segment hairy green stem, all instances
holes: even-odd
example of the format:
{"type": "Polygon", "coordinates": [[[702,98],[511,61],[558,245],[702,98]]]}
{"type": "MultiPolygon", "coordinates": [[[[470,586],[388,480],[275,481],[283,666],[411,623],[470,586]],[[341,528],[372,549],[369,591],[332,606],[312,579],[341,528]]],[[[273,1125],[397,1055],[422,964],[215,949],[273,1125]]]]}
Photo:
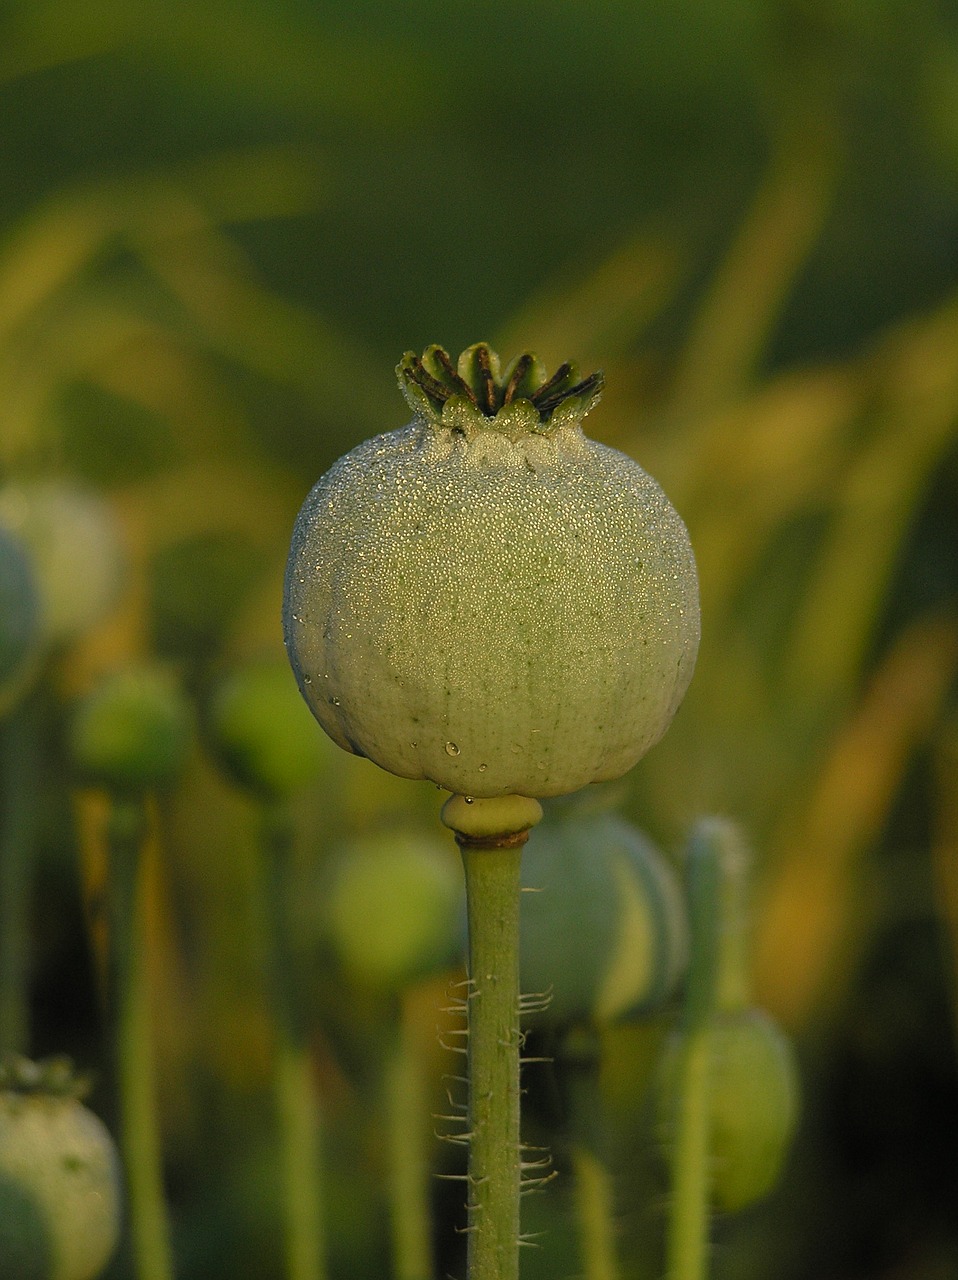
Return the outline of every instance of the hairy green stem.
{"type": "Polygon", "coordinates": [[[145,923],[145,889],[142,871],[142,850],[147,828],[145,804],[139,799],[114,797],[108,827],[109,859],[110,983],[116,1077],[120,1111],[120,1145],[126,1174],[131,1244],[137,1280],[171,1280],[173,1270],[166,1205],[163,1186],[160,1133],[156,1107],[155,1079],[145,923]]]}
{"type": "Polygon", "coordinates": [[[39,780],[40,762],[38,696],[34,692],[12,710],[0,728],[0,867],[0,1056],[11,1053],[26,1055],[29,1048],[30,907],[33,882],[33,867],[39,811],[39,780]]]}
{"type": "Polygon", "coordinates": [[[389,1160],[389,1177],[394,1280],[430,1280],[433,1275],[425,1136],[423,1117],[426,1111],[425,1092],[413,1029],[401,999],[396,1012],[396,1024],[385,1072],[384,1086],[389,1160]]]}
{"type": "Polygon", "coordinates": [[[461,844],[465,872],[469,939],[468,1036],[469,1115],[468,1214],[468,1280],[518,1280],[521,1161],[520,1136],[519,919],[521,843],[503,847],[461,844]]]}
{"type": "Polygon", "coordinates": [[[284,1196],[286,1269],[289,1280],[324,1280],[327,1274],[322,1195],[322,1167],[321,1119],[302,1004],[299,977],[291,943],[291,898],[296,884],[291,820],[285,807],[279,803],[269,806],[264,814],[262,846],[262,876],[266,914],[270,998],[275,1016],[274,1093],[279,1130],[284,1196]]]}
{"type": "Polygon", "coordinates": [[[521,851],[530,829],[542,819],[542,808],[536,800],[518,795],[476,799],[455,794],[443,805],[442,822],[455,833],[464,864],[468,925],[467,1049],[469,1157],[467,1179],[468,1238],[467,1263],[469,1280],[518,1280],[520,1239],[519,1210],[522,1169],[520,1138],[519,916],[521,851]]]}

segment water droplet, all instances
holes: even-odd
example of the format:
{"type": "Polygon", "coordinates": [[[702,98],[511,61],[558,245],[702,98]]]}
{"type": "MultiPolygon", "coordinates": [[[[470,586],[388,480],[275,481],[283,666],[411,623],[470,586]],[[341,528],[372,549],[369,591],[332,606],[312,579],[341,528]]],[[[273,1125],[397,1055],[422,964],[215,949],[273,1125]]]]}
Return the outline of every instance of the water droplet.
{"type": "Polygon", "coordinates": [[[410,747],[414,749],[418,748],[418,743],[415,741],[410,741],[410,747]]]}
{"type": "Polygon", "coordinates": [[[341,705],[340,699],[334,697],[330,699],[332,705],[337,707],[341,705]]]}
{"type": "Polygon", "coordinates": [[[481,772],[485,772],[487,769],[487,765],[484,763],[480,763],[478,766],[478,770],[481,772]]]}
{"type": "Polygon", "coordinates": [[[464,800],[466,804],[474,804],[474,798],[470,796],[464,796],[464,800]]]}
{"type": "Polygon", "coordinates": [[[312,685],[312,677],[306,674],[303,678],[306,685],[312,685]]]}
{"type": "Polygon", "coordinates": [[[458,756],[460,753],[460,747],[455,743],[448,740],[445,744],[445,752],[451,756],[458,756]]]}

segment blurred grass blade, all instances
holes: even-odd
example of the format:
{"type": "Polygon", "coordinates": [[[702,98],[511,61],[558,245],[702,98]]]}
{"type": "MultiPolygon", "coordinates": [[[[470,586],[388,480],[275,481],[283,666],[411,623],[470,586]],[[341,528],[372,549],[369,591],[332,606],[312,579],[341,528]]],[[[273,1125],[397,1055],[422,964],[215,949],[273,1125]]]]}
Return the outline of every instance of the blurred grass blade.
{"type": "Polygon", "coordinates": [[[282,299],[259,282],[241,250],[217,229],[214,218],[188,188],[190,182],[222,218],[270,217],[316,207],[319,179],[308,157],[275,148],[215,157],[184,171],[182,186],[165,177],[148,176],[80,188],[33,213],[0,253],[0,388],[6,409],[1,451],[8,466],[38,446],[53,427],[55,401],[73,379],[123,381],[125,397],[157,412],[172,388],[195,434],[195,404],[214,405],[221,424],[235,417],[210,370],[201,375],[201,361],[211,352],[299,392],[322,418],[346,421],[357,435],[373,434],[397,414],[391,377],[373,378],[366,353],[308,310],[282,299]],[[190,398],[202,380],[204,392],[194,403],[184,400],[186,389],[157,381],[160,370],[181,381],[191,359],[190,398]],[[143,358],[143,344],[183,351],[175,369],[168,358],[155,367],[143,358]],[[153,275],[152,280],[123,259],[133,249],[153,275]]]}
{"type": "Polygon", "coordinates": [[[170,181],[190,192],[215,222],[231,223],[300,216],[314,212],[326,204],[332,181],[331,174],[315,146],[277,144],[229,149],[205,155],[171,171],[170,181]]]}
{"type": "MultiPolygon", "coordinates": [[[[883,827],[913,753],[929,734],[958,665],[958,624],[950,619],[918,621],[901,635],[872,678],[860,703],[839,731],[806,800],[799,797],[771,841],[770,874],[759,919],[756,950],[757,999],[791,1028],[801,1027],[843,981],[838,962],[847,957],[860,911],[862,861],[883,827]]],[[[853,968],[846,962],[841,967],[846,974],[853,968]]]]}
{"type": "Polygon", "coordinates": [[[838,498],[832,528],[794,626],[783,671],[787,685],[811,705],[822,705],[845,692],[859,671],[876,623],[903,539],[933,469],[956,435],[958,414],[958,308],[953,302],[944,312],[912,330],[896,343],[889,343],[876,361],[884,393],[872,435],[853,463],[838,498]]]}
{"type": "Polygon", "coordinates": [[[396,416],[391,378],[381,383],[369,374],[375,363],[318,316],[264,288],[238,247],[215,229],[198,207],[171,190],[142,209],[144,216],[135,231],[136,247],[143,260],[199,325],[201,334],[219,353],[269,378],[296,386],[319,410],[352,423],[357,435],[373,434],[396,416]]]}
{"type": "Polygon", "coordinates": [[[712,627],[719,626],[736,593],[753,572],[780,526],[804,512],[819,510],[827,501],[847,461],[849,428],[860,408],[862,393],[854,373],[838,368],[787,375],[741,402],[709,417],[686,435],[687,445],[685,475],[679,469],[669,491],[688,523],[696,549],[703,592],[703,611],[709,613],[712,627]]]}
{"type": "Polygon", "coordinates": [[[0,82],[89,57],[111,53],[115,63],[125,59],[135,68],[158,65],[173,85],[180,78],[201,82],[206,96],[217,91],[232,103],[233,111],[252,108],[260,113],[279,109],[302,115],[341,119],[354,126],[367,121],[401,133],[431,109],[442,86],[441,64],[416,42],[380,34],[374,24],[352,32],[304,9],[301,16],[278,20],[274,7],[251,0],[209,0],[202,6],[173,3],[160,7],[134,0],[33,0],[21,9],[0,60],[0,82]]]}
{"type": "Polygon", "coordinates": [[[626,351],[673,293],[680,271],[679,255],[669,242],[644,230],[617,249],[590,272],[577,276],[575,265],[564,271],[561,281],[544,287],[508,322],[498,336],[497,348],[507,358],[518,351],[533,350],[551,370],[573,355],[582,366],[626,351]]]}
{"type": "Polygon", "coordinates": [[[958,722],[952,722],[943,732],[936,749],[934,763],[934,776],[936,799],[932,854],[936,908],[941,919],[944,937],[947,943],[951,969],[949,987],[955,1043],[958,1051],[958,722]]]}
{"type": "Polygon", "coordinates": [[[0,348],[8,342],[13,331],[91,263],[117,229],[117,208],[93,191],[82,191],[68,197],[57,197],[25,219],[7,241],[0,253],[0,348]]]}
{"type": "Polygon", "coordinates": [[[819,235],[831,201],[837,165],[836,143],[825,123],[804,121],[805,128],[793,127],[782,140],[778,154],[695,317],[674,378],[669,401],[670,414],[681,417],[693,416],[735,397],[749,383],[795,277],[819,235]]]}

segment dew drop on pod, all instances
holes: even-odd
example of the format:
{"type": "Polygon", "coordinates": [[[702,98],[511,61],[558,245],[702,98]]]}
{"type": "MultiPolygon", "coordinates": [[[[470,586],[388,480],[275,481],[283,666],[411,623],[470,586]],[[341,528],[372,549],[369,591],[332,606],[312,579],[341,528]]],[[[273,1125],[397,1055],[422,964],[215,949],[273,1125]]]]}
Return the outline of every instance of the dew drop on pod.
{"type": "Polygon", "coordinates": [[[397,372],[414,417],[406,427],[374,437],[340,459],[310,492],[296,523],[285,577],[284,625],[287,648],[301,691],[323,727],[338,744],[405,778],[425,778],[457,794],[476,797],[561,795],[626,772],[664,733],[690,682],[700,636],[697,572],[685,526],[657,483],[627,455],[586,438],[580,423],[599,398],[602,375],[580,379],[573,365],[564,365],[550,378],[534,355],[523,354],[501,371],[497,355],[482,343],[463,351],[456,366],[438,346],[404,357],[397,372]]]}
{"type": "Polygon", "coordinates": [[[120,1226],[119,1162],[113,1140],[104,1125],[80,1100],[82,1088],[62,1059],[36,1063],[14,1058],[0,1067],[0,1272],[6,1280],[91,1280],[100,1275],[115,1250],[120,1226]]]}
{"type": "Polygon", "coordinates": [[[39,600],[37,583],[30,559],[21,541],[0,525],[0,716],[11,706],[26,684],[39,656],[40,641],[39,600]]]}
{"type": "Polygon", "coordinates": [[[119,525],[108,503],[95,493],[65,482],[50,480],[11,483],[0,490],[0,524],[13,532],[27,547],[33,560],[39,588],[42,635],[48,645],[69,642],[100,620],[114,603],[121,588],[125,571],[125,559],[119,525]]]}
{"type": "Polygon", "coordinates": [[[352,840],[334,861],[323,904],[330,940],[338,960],[356,983],[381,992],[400,991],[412,982],[450,968],[458,960],[462,909],[461,873],[444,847],[417,833],[391,831],[352,840]]]}
{"type": "Polygon", "coordinates": [[[528,890],[522,897],[520,945],[522,990],[551,993],[543,1018],[553,1025],[600,1024],[660,1007],[674,991],[686,965],[688,942],[684,904],[676,873],[656,846],[634,826],[613,814],[598,814],[555,821],[548,819],[534,830],[523,853],[522,880],[528,890]]]}

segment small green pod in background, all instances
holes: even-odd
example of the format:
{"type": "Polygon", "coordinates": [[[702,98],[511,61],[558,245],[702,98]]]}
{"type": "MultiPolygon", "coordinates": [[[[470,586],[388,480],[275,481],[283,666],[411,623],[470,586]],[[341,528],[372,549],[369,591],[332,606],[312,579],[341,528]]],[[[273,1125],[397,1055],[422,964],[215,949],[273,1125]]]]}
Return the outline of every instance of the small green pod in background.
{"type": "MultiPolygon", "coordinates": [[[[717,1014],[707,1031],[709,1059],[709,1151],[711,1200],[714,1209],[734,1213],[764,1198],[774,1189],[791,1145],[798,1118],[800,1093],[798,1070],[792,1044],[769,1015],[759,1008],[717,1014]]],[[[659,1102],[664,1148],[668,1157],[677,1104],[677,1063],[681,1048],[681,1034],[671,1038],[663,1058],[659,1102]]]]}
{"type": "Polygon", "coordinates": [[[254,662],[227,675],[216,688],[208,709],[209,740],[222,767],[237,784],[268,799],[285,799],[322,776],[336,751],[307,709],[290,675],[287,660],[254,662]]]}
{"type": "Polygon", "coordinates": [[[193,709],[171,674],[162,668],[146,664],[118,670],[107,675],[79,702],[70,728],[69,747],[79,775],[85,782],[119,793],[136,793],[171,782],[184,766],[193,738],[193,709]]]}
{"type": "Polygon", "coordinates": [[[40,654],[40,607],[38,583],[27,549],[20,539],[0,524],[0,716],[11,706],[26,684],[40,654]]]}
{"type": "Polygon", "coordinates": [[[46,645],[68,643],[100,621],[117,600],[126,574],[126,559],[120,527],[112,509],[101,496],[76,485],[55,480],[37,480],[12,483],[0,490],[0,524],[22,540],[31,555],[39,588],[41,634],[46,645]]]}
{"type": "Polygon", "coordinates": [[[391,831],[350,841],[333,857],[324,908],[328,936],[340,964],[356,983],[381,993],[398,992],[413,982],[447,969],[460,957],[463,884],[459,867],[444,845],[414,832],[391,831]]]}
{"type": "Polygon", "coordinates": [[[544,1017],[551,1025],[600,1024],[659,1007],[673,992],[687,963],[688,939],[681,889],[671,865],[651,841],[627,821],[610,813],[545,821],[533,831],[523,854],[520,954],[521,981],[523,993],[552,993],[544,1017]]]}
{"type": "Polygon", "coordinates": [[[120,1169],[115,1145],[103,1122],[79,1101],[83,1090],[64,1060],[55,1058],[39,1064],[20,1058],[7,1060],[0,1069],[0,1272],[6,1280],[93,1280],[102,1273],[116,1247],[120,1228],[120,1169]]]}

